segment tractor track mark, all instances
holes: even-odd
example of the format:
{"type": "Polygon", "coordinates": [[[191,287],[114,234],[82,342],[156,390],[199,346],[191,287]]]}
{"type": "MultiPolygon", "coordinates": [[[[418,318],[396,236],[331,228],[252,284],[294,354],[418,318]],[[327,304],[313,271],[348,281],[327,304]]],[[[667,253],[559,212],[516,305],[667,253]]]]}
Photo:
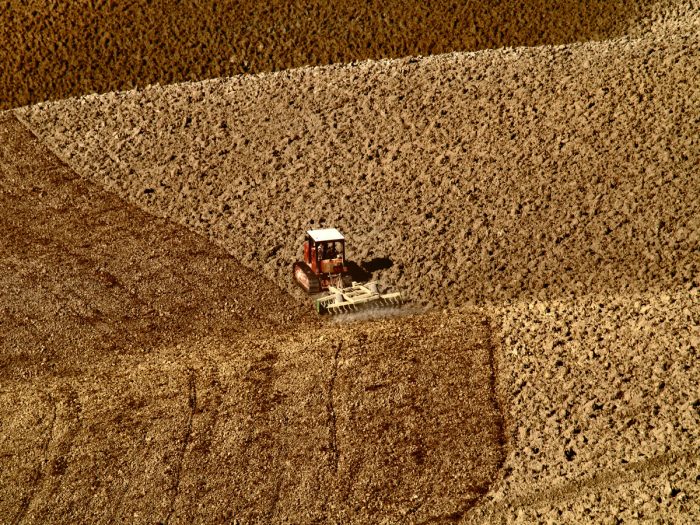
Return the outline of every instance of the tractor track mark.
{"type": "MultiPolygon", "coordinates": [[[[212,414],[210,418],[202,417],[205,421],[201,431],[196,434],[199,436],[198,442],[193,444],[189,457],[196,453],[201,454],[201,461],[205,462],[209,462],[210,452],[214,431],[218,424],[220,408],[223,402],[223,391],[221,386],[220,375],[218,366],[214,360],[210,360],[207,364],[206,377],[209,388],[213,393],[212,398],[213,400],[211,408],[207,411],[212,414]]],[[[196,508],[190,511],[190,515],[186,517],[186,521],[195,522],[197,512],[196,508]]],[[[194,486],[194,500],[199,501],[201,489],[199,486],[194,486]]],[[[200,404],[201,402],[201,378],[200,380],[200,404]]],[[[198,409],[202,410],[205,408],[202,404],[198,409]]]]}
{"type": "Polygon", "coordinates": [[[338,473],[339,453],[337,435],[337,419],[335,409],[335,385],[338,369],[338,363],[343,343],[339,342],[336,347],[332,367],[331,375],[328,384],[328,398],[326,406],[327,410],[327,418],[329,429],[329,439],[330,461],[334,472],[338,473]]]}
{"type": "Polygon", "coordinates": [[[508,450],[509,442],[507,435],[508,419],[510,415],[507,409],[509,405],[505,399],[499,387],[498,380],[499,375],[498,364],[496,356],[497,344],[493,335],[494,329],[491,318],[487,317],[482,322],[486,327],[488,336],[486,342],[488,346],[488,364],[490,373],[489,388],[491,396],[491,401],[499,415],[496,432],[501,455],[499,460],[498,471],[502,469],[506,459],[508,450]]]}
{"type": "MultiPolygon", "coordinates": [[[[76,437],[82,426],[82,421],[80,414],[82,409],[77,392],[71,385],[65,383],[59,389],[64,391],[68,427],[64,434],[63,438],[59,440],[53,439],[51,441],[54,445],[54,451],[49,460],[48,447],[47,445],[47,460],[44,472],[50,465],[51,471],[58,478],[62,477],[68,468],[68,462],[67,457],[73,449],[76,437]]],[[[43,499],[48,502],[54,499],[54,497],[64,487],[62,482],[59,478],[53,486],[52,485],[49,494],[43,499]]],[[[37,520],[43,522],[51,521],[48,518],[37,520]]],[[[55,430],[55,421],[59,419],[56,416],[53,427],[55,430]]],[[[55,510],[51,506],[50,511],[55,510]]]]}
{"type": "MultiPolygon", "coordinates": [[[[487,317],[482,320],[487,332],[486,342],[488,355],[488,364],[490,372],[489,389],[491,396],[491,402],[498,412],[500,416],[498,420],[496,432],[501,455],[499,459],[498,472],[502,470],[506,459],[509,442],[507,436],[507,420],[508,414],[504,407],[508,406],[499,392],[498,377],[498,365],[496,357],[496,345],[491,317],[487,317]]],[[[478,494],[465,499],[457,510],[450,513],[429,517],[418,523],[418,525],[426,525],[432,523],[459,523],[468,512],[482,502],[493,484],[493,479],[491,483],[484,487],[471,487],[471,492],[478,494]]],[[[417,513],[418,507],[415,510],[411,509],[411,514],[417,513]]]]}
{"type": "MultiPolygon", "coordinates": [[[[105,522],[108,523],[116,523],[117,521],[115,518],[122,506],[122,503],[131,486],[130,480],[134,477],[130,475],[126,480],[125,485],[116,499],[110,509],[109,514],[105,522]]],[[[140,455],[141,461],[137,464],[142,464],[146,455],[146,451],[140,455]]]]}
{"type": "Polygon", "coordinates": [[[275,454],[269,461],[268,466],[274,473],[274,481],[272,475],[265,477],[266,490],[260,499],[263,507],[262,516],[263,523],[273,522],[281,498],[283,483],[283,478],[286,471],[286,461],[288,457],[284,434],[276,430],[274,413],[283,397],[275,388],[275,384],[281,373],[275,367],[280,357],[276,351],[267,351],[257,355],[248,367],[242,380],[250,386],[248,402],[254,407],[252,411],[257,421],[256,425],[262,432],[249,434],[243,441],[242,463],[240,468],[244,471],[251,468],[251,460],[260,455],[261,450],[269,451],[273,449],[280,454],[275,454]],[[273,481],[268,485],[267,480],[273,481]]]}
{"type": "Polygon", "coordinates": [[[192,426],[194,416],[197,406],[196,372],[190,368],[188,382],[188,400],[189,412],[184,436],[178,456],[179,456],[175,472],[175,480],[171,489],[173,493],[171,499],[168,512],[162,523],[169,523],[175,509],[175,504],[179,493],[179,489],[181,481],[181,473],[185,454],[191,440],[192,426]]]}
{"type": "MultiPolygon", "coordinates": [[[[218,394],[216,397],[216,404],[214,410],[214,415],[212,421],[209,426],[209,432],[203,432],[203,436],[210,436],[216,424],[218,415],[218,411],[221,404],[220,384],[219,383],[218,367],[214,363],[212,366],[213,374],[215,378],[215,383],[218,394]]],[[[126,495],[131,487],[131,483],[129,480],[133,479],[133,475],[127,479],[127,482],[111,509],[106,523],[116,523],[115,515],[116,517],[126,495]]],[[[149,452],[144,448],[144,452],[140,456],[140,460],[137,465],[144,463],[149,452]]],[[[194,370],[190,372],[194,375],[194,370]]]]}
{"type": "Polygon", "coordinates": [[[283,476],[279,475],[276,481],[271,503],[268,511],[266,517],[266,522],[270,524],[273,520],[280,498],[282,483],[282,477],[283,476]]]}
{"type": "MultiPolygon", "coordinates": [[[[219,414],[221,406],[223,402],[223,393],[221,385],[220,374],[218,366],[214,360],[209,364],[210,384],[210,388],[214,393],[212,397],[213,399],[212,407],[210,409],[211,417],[202,433],[203,439],[207,440],[207,447],[211,446],[211,440],[214,435],[214,430],[218,424],[219,420],[219,414]]],[[[207,448],[207,454],[209,449],[207,448]]]]}
{"type": "Polygon", "coordinates": [[[53,437],[56,418],[56,404],[50,393],[47,393],[48,400],[52,407],[51,414],[51,418],[42,447],[41,460],[34,470],[31,482],[31,486],[27,494],[21,500],[19,509],[12,521],[13,525],[19,524],[25,517],[29,509],[44,475],[45,468],[48,463],[48,449],[53,437]]]}

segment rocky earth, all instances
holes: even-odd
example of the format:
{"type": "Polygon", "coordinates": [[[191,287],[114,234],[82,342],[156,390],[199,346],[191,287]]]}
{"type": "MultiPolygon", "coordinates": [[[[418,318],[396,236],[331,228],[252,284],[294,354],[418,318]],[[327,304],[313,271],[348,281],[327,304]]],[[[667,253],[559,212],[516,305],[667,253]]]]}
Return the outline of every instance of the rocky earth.
{"type": "Polygon", "coordinates": [[[644,33],[675,10],[679,2],[672,0],[589,0],[584,3],[575,0],[483,1],[458,2],[443,0],[430,2],[391,0],[346,0],[342,2],[307,0],[260,2],[253,0],[210,0],[184,3],[178,0],[85,1],[67,0],[9,1],[0,5],[0,57],[0,110],[53,99],[160,84],[342,62],[516,46],[550,45],[612,38],[627,34],[644,33]]]}
{"type": "MultiPolygon", "coordinates": [[[[610,33],[524,43],[563,44],[353,63],[146,88],[35,105],[12,112],[38,138],[31,144],[91,188],[105,188],[144,211],[166,232],[170,219],[203,236],[187,242],[203,243],[197,280],[214,279],[207,257],[225,258],[227,267],[268,290],[259,306],[273,325],[249,326],[261,314],[232,321],[240,331],[206,338],[207,325],[187,333],[187,311],[174,323],[154,324],[158,343],[136,343],[135,348],[156,348],[150,358],[127,351],[117,371],[104,375],[107,412],[136,419],[81,438],[82,448],[67,447],[64,436],[72,435],[71,398],[93,403],[86,385],[94,384],[99,364],[37,382],[41,354],[25,351],[53,334],[48,313],[32,322],[27,312],[5,316],[2,327],[15,343],[2,349],[7,407],[34,398],[24,410],[3,415],[3,486],[14,488],[2,505],[11,521],[86,515],[87,502],[107,500],[123,478],[127,481],[115,513],[94,520],[241,520],[245,522],[325,521],[574,523],[644,521],[694,523],[700,520],[700,413],[698,351],[700,344],[700,146],[700,10],[694,1],[643,4],[610,33]],[[378,321],[329,325],[305,316],[306,299],[292,285],[290,271],[306,227],[337,226],[348,235],[350,255],[369,274],[406,293],[423,314],[378,321]],[[176,399],[184,409],[157,424],[157,446],[124,469],[116,458],[98,461],[76,450],[102,451],[127,429],[121,451],[135,450],[148,433],[149,410],[164,414],[176,399]],[[140,370],[134,389],[162,378],[134,407],[123,401],[126,368],[140,370]],[[100,468],[119,473],[101,491],[84,473],[100,468]],[[209,487],[214,457],[231,467],[209,487]],[[78,486],[82,503],[65,504],[66,488],[78,486]],[[226,490],[226,486],[261,487],[247,495],[226,490]],[[17,438],[33,428],[30,443],[17,438]],[[53,515],[50,501],[64,502],[53,515]],[[247,420],[247,435],[235,426],[247,420]]],[[[71,287],[48,299],[36,294],[36,283],[53,284],[59,275],[41,278],[41,254],[63,264],[54,251],[34,253],[17,233],[32,224],[30,196],[43,194],[17,182],[32,170],[14,145],[3,161],[7,243],[5,312],[17,312],[28,296],[37,306],[71,304],[71,287]]],[[[221,313],[222,290],[247,305],[252,296],[223,282],[190,296],[213,326],[230,319],[221,313]]],[[[102,268],[109,260],[95,239],[86,238],[81,249],[102,254],[102,268]]],[[[105,292],[96,288],[76,309],[104,300],[105,292]]],[[[182,271],[163,289],[184,290],[182,271]]],[[[147,249],[126,251],[144,266],[147,249]]],[[[27,131],[5,115],[14,136],[27,131]]],[[[102,347],[93,339],[84,349],[102,347]]]]}
{"type": "Polygon", "coordinates": [[[495,383],[493,328],[487,315],[476,311],[456,312],[447,319],[438,313],[337,325],[319,322],[306,302],[299,302],[200,236],[140,210],[76,175],[9,113],[0,120],[1,281],[0,389],[0,522],[168,522],[373,521],[378,517],[415,523],[465,514],[488,490],[505,458],[505,430],[495,383]]]}
{"type": "Polygon", "coordinates": [[[700,75],[700,31],[553,48],[524,48],[297,70],[259,76],[244,76],[41,104],[17,111],[18,115],[83,176],[139,204],[150,212],[174,219],[216,241],[243,262],[293,292],[289,266],[297,257],[306,227],[336,226],[348,235],[350,255],[360,263],[374,261],[379,278],[408,292],[413,299],[429,306],[479,304],[496,301],[573,297],[586,293],[635,292],[699,286],[700,181],[698,177],[700,93],[694,80],[700,75]]]}
{"type": "Polygon", "coordinates": [[[503,361],[499,368],[508,391],[511,422],[510,451],[502,477],[470,520],[474,522],[493,522],[505,518],[519,522],[640,522],[691,523],[697,520],[700,465],[696,443],[700,437],[700,399],[697,386],[700,376],[696,362],[700,345],[700,295],[695,288],[691,292],[590,295],[574,299],[525,302],[500,309],[503,361]]]}

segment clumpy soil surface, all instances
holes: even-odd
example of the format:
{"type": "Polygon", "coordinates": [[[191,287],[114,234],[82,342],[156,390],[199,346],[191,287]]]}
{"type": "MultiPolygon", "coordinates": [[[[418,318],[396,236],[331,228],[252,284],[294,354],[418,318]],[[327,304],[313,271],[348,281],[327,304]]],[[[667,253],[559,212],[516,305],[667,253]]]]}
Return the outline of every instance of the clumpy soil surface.
{"type": "Polygon", "coordinates": [[[49,371],[20,380],[3,379],[2,408],[3,433],[0,513],[5,521],[50,522],[231,523],[307,522],[374,522],[381,519],[411,523],[462,515],[486,493],[504,458],[502,418],[492,392],[491,343],[481,315],[464,313],[445,323],[437,314],[368,323],[359,328],[352,325],[257,337],[182,339],[176,345],[155,347],[148,356],[122,355],[70,363],[61,373],[49,371]]]}
{"type": "MultiPolygon", "coordinates": [[[[538,1],[512,7],[528,24],[507,24],[503,3],[486,10],[468,3],[475,33],[445,32],[473,43],[421,50],[409,32],[379,33],[368,54],[342,46],[341,61],[397,55],[380,51],[384,36],[411,55],[454,49],[482,51],[287,70],[96,95],[21,108],[2,117],[2,347],[1,509],[4,521],[156,521],[493,523],[658,521],[680,523],[700,522],[700,366],[700,140],[700,12],[692,1],[609,3],[609,15],[587,17],[588,11],[562,1],[562,16],[537,17],[538,1]],[[404,293],[414,303],[405,316],[330,323],[308,315],[310,304],[291,281],[290,264],[298,258],[305,228],[340,227],[358,271],[404,293]],[[547,44],[539,48],[485,49],[515,44],[547,44]]],[[[131,85],[116,73],[106,89],[152,82],[144,65],[131,85]]],[[[469,20],[459,6],[432,9],[444,20],[469,20]]],[[[311,12],[288,23],[326,25],[311,12]]],[[[251,68],[259,72],[289,67],[285,60],[251,68]]],[[[330,50],[339,42],[306,30],[330,50]]],[[[374,26],[371,14],[346,31],[374,26]]],[[[406,8],[406,20],[425,20],[406,8]]],[[[84,91],[103,90],[86,81],[84,91]]],[[[273,8],[261,20],[280,16],[273,8]]]]}
{"type": "Polygon", "coordinates": [[[112,1],[42,0],[27,2],[12,0],[0,9],[0,110],[48,100],[91,93],[129,89],[133,87],[286,69],[308,65],[323,65],[361,60],[516,46],[529,46],[611,38],[632,32],[645,32],[653,20],[675,3],[671,0],[590,0],[584,3],[574,0],[532,0],[525,2],[485,1],[455,2],[444,0],[427,3],[413,0],[350,0],[339,2],[324,0],[286,0],[267,2],[252,0],[208,0],[188,3],[177,0],[153,0],[112,1]]]}
{"type": "Polygon", "coordinates": [[[244,267],[223,250],[179,226],[146,213],[80,177],[54,155],[10,113],[0,116],[0,149],[2,220],[0,224],[2,311],[0,365],[15,373],[36,374],[50,360],[66,361],[142,351],[175,341],[175,330],[185,335],[231,335],[257,330],[269,331],[315,321],[304,307],[273,284],[244,267]]]}
{"type": "Polygon", "coordinates": [[[523,522],[602,522],[617,518],[625,522],[656,520],[672,523],[694,523],[698,517],[700,462],[697,444],[700,439],[700,371],[696,363],[700,346],[700,295],[697,288],[690,291],[609,295],[590,295],[572,300],[534,301],[501,308],[502,362],[499,369],[507,394],[511,419],[510,452],[502,477],[477,511],[470,516],[472,522],[489,522],[506,515],[523,522]]]}
{"type": "Polygon", "coordinates": [[[587,293],[629,293],[680,286],[690,289],[699,285],[700,200],[698,121],[700,117],[699,89],[693,80],[700,75],[700,31],[555,48],[527,48],[296,70],[260,76],[244,76],[68,100],[21,109],[16,113],[82,175],[159,215],[174,219],[222,245],[239,260],[294,293],[289,264],[299,257],[305,229],[332,226],[347,234],[349,256],[384,282],[405,291],[415,301],[431,307],[578,296],[587,293]]]}
{"type": "Polygon", "coordinates": [[[383,518],[413,523],[466,513],[489,489],[505,457],[505,431],[495,387],[492,328],[486,315],[463,311],[446,319],[437,313],[345,324],[322,323],[309,308],[195,233],[144,212],[79,177],[9,113],[0,119],[0,151],[2,215],[0,359],[0,422],[0,519],[4,522],[156,522],[228,521],[365,522],[383,518]]]}

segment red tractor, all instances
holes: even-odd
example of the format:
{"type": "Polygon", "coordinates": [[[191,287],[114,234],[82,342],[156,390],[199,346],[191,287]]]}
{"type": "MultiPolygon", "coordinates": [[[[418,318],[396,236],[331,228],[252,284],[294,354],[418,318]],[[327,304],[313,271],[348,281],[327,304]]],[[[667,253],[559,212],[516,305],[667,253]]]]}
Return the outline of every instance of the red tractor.
{"type": "Polygon", "coordinates": [[[345,254],[345,238],[336,228],[308,230],[304,244],[304,260],[293,263],[293,274],[296,281],[306,292],[312,294],[327,293],[314,299],[314,307],[319,314],[336,314],[353,312],[367,308],[382,308],[388,306],[400,306],[404,302],[400,292],[381,293],[377,282],[358,283],[353,281],[346,263],[345,254]]]}
{"type": "Polygon", "coordinates": [[[304,244],[304,259],[293,264],[294,279],[307,292],[313,294],[328,290],[330,285],[340,288],[351,286],[352,282],[346,262],[345,255],[345,237],[335,228],[308,230],[304,244]]]}

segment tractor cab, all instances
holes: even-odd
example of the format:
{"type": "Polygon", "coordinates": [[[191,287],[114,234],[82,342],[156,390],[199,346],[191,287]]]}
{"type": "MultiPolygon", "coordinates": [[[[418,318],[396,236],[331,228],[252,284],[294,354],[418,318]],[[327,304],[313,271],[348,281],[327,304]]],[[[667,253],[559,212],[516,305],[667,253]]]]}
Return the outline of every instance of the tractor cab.
{"type": "Polygon", "coordinates": [[[303,247],[304,254],[303,261],[294,264],[294,277],[298,284],[308,292],[315,293],[325,290],[332,284],[342,285],[350,283],[345,256],[345,238],[337,229],[332,228],[307,231],[303,247]]]}
{"type": "Polygon", "coordinates": [[[304,260],[309,266],[314,273],[333,274],[343,273],[345,269],[344,267],[345,255],[345,240],[342,234],[335,228],[330,229],[312,230],[307,231],[306,239],[304,243],[304,260]]]}

